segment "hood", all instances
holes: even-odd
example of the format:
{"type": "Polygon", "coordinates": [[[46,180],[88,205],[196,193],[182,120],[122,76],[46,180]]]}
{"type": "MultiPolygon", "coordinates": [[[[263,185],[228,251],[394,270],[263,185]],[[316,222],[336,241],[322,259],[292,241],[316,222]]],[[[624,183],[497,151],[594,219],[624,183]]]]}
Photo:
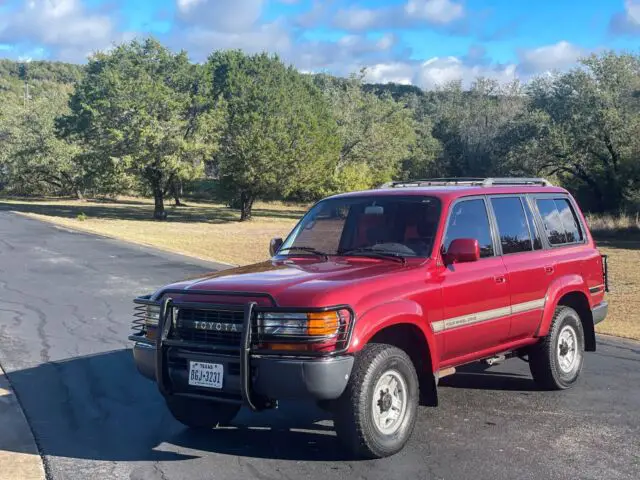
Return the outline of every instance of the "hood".
{"type": "MultiPolygon", "coordinates": [[[[425,270],[425,259],[409,259],[406,265],[393,261],[362,257],[361,258],[333,258],[327,261],[319,259],[296,259],[276,260],[224,270],[170,285],[164,288],[179,288],[187,290],[202,290],[226,292],[246,292],[270,294],[280,306],[326,306],[344,304],[356,305],[363,297],[374,295],[378,292],[390,290],[405,282],[402,277],[414,276],[416,272],[425,270]]],[[[237,299],[241,303],[247,299],[237,299]]],[[[225,303],[231,300],[225,298],[225,303]]]]}

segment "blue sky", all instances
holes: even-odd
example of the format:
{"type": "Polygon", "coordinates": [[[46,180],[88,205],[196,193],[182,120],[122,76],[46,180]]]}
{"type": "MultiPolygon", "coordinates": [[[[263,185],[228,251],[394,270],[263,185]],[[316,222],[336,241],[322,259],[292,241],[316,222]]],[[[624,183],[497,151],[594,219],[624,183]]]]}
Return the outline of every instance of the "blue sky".
{"type": "Polygon", "coordinates": [[[345,76],[366,66],[369,81],[413,83],[428,88],[457,78],[469,83],[477,76],[488,76],[502,81],[571,68],[579,57],[608,49],[640,52],[640,0],[241,0],[0,0],[0,56],[84,62],[91,53],[132,38],[153,35],[174,49],[187,49],[194,61],[203,61],[213,49],[241,48],[249,52],[266,51],[277,53],[303,71],[325,71],[345,76]]]}

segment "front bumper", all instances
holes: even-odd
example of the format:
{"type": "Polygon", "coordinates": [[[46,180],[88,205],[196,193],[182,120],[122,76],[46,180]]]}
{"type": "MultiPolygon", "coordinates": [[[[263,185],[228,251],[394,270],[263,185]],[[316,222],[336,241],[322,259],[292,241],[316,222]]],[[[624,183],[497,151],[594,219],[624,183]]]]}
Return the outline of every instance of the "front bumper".
{"type": "Polygon", "coordinates": [[[606,318],[608,311],[608,302],[604,301],[592,308],[592,314],[594,326],[601,322],[606,318]]]}
{"type": "MultiPolygon", "coordinates": [[[[250,363],[251,389],[256,395],[273,400],[289,399],[310,400],[330,400],[337,399],[345,389],[352,369],[354,358],[348,355],[326,358],[309,359],[301,358],[283,358],[260,356],[251,356],[250,363]]],[[[235,356],[214,354],[184,349],[172,349],[167,352],[167,374],[173,394],[189,396],[208,397],[213,401],[223,401],[242,403],[241,388],[242,382],[239,358],[235,356]],[[218,390],[192,387],[188,385],[188,365],[191,360],[222,364],[224,369],[223,389],[218,390]]],[[[133,348],[134,361],[139,372],[150,380],[157,381],[156,370],[156,360],[157,352],[154,345],[133,336],[131,339],[136,341],[133,348]]]]}
{"type": "Polygon", "coordinates": [[[156,298],[164,297],[161,303],[142,296],[134,302],[143,305],[155,304],[161,306],[155,340],[147,340],[138,320],[134,321],[136,333],[128,338],[135,342],[133,352],[137,368],[141,374],[157,383],[159,391],[165,396],[177,395],[214,401],[244,404],[254,411],[269,408],[279,399],[303,399],[330,400],[338,398],[346,388],[354,360],[347,352],[355,319],[353,311],[347,304],[328,307],[313,307],[302,309],[295,307],[280,307],[273,298],[266,294],[238,292],[233,295],[243,297],[268,297],[272,306],[258,306],[257,302],[251,301],[243,304],[242,320],[239,343],[221,344],[173,335],[173,328],[180,328],[178,318],[181,309],[195,309],[201,311],[214,311],[221,306],[214,303],[199,303],[176,301],[165,294],[208,296],[230,296],[229,292],[168,289],[156,298]],[[282,313],[302,311],[307,312],[348,311],[347,321],[340,320],[338,330],[329,337],[306,338],[294,333],[286,340],[302,347],[285,353],[275,353],[265,350],[266,335],[258,330],[254,337],[253,329],[257,329],[257,315],[271,312],[282,313]],[[189,366],[191,361],[221,364],[224,371],[222,389],[189,386],[189,366]],[[328,338],[334,342],[333,349],[326,351],[303,348],[310,342],[321,342],[328,338]]]}

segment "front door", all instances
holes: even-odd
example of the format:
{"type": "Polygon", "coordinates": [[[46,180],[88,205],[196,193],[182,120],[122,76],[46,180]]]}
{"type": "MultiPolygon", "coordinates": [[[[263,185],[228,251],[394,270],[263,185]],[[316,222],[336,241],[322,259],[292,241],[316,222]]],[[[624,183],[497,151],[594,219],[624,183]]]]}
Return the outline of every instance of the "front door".
{"type": "Polygon", "coordinates": [[[434,324],[435,334],[444,336],[444,350],[441,367],[471,359],[483,350],[493,347],[505,342],[509,334],[510,317],[509,288],[505,266],[497,252],[495,239],[490,225],[485,197],[472,197],[459,200],[450,207],[443,247],[446,251],[452,240],[459,238],[477,238],[480,248],[480,259],[474,262],[464,263],[457,263],[443,267],[441,280],[443,304],[443,320],[434,324]]]}

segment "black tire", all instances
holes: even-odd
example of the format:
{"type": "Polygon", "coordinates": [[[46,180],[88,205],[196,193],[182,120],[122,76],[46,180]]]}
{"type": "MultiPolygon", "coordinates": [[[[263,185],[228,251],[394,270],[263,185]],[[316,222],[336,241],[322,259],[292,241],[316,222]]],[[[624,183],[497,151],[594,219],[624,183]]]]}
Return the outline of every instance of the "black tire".
{"type": "Polygon", "coordinates": [[[413,363],[405,352],[393,346],[384,344],[368,344],[357,355],[346,390],[336,402],[334,412],[335,426],[339,439],[354,457],[379,458],[393,455],[402,449],[412,434],[416,420],[420,394],[418,378],[413,363]],[[374,417],[373,398],[377,393],[381,394],[380,409],[386,408],[385,413],[389,411],[388,400],[382,392],[374,392],[378,382],[384,381],[383,377],[396,379],[395,393],[401,395],[403,381],[406,388],[401,405],[404,405],[397,419],[393,421],[394,431],[386,435],[376,424],[374,417]]]}
{"type": "Polygon", "coordinates": [[[225,425],[232,421],[240,409],[240,405],[213,402],[189,398],[172,396],[165,398],[167,406],[175,419],[188,427],[195,429],[213,429],[219,426],[225,425]]]}
{"type": "Polygon", "coordinates": [[[579,315],[574,309],[566,306],[558,306],[554,314],[548,335],[541,340],[541,342],[531,347],[528,353],[530,370],[536,384],[545,390],[560,390],[569,388],[577,381],[582,369],[584,358],[584,331],[579,315]],[[567,353],[562,356],[562,352],[572,353],[566,341],[566,331],[570,331],[569,335],[575,339],[575,360],[565,363],[567,353]]]}

